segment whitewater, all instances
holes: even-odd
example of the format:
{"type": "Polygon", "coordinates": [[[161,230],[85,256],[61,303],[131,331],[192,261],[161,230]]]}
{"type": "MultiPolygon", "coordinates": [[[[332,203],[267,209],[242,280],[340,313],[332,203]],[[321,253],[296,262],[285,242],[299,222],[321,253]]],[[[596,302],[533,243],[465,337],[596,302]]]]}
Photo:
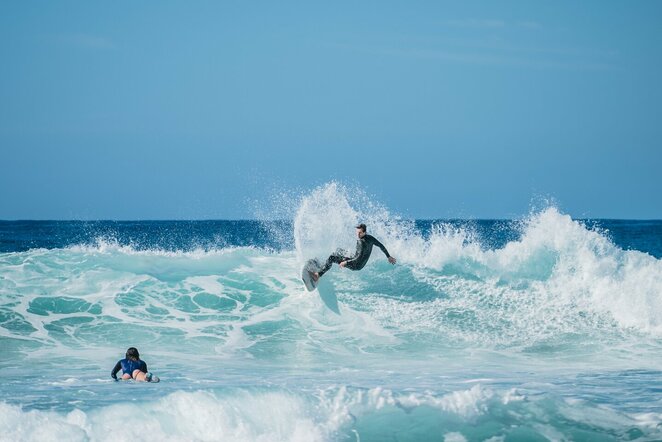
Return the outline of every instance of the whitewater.
{"type": "Polygon", "coordinates": [[[662,221],[625,222],[575,219],[550,205],[515,220],[412,221],[398,216],[357,189],[330,182],[292,199],[289,218],[276,221],[0,222],[0,440],[145,441],[373,441],[662,440],[662,221]],[[363,222],[399,261],[392,267],[376,248],[367,266],[357,273],[334,266],[327,274],[338,300],[339,314],[329,309],[316,293],[307,293],[300,278],[301,265],[310,257],[323,259],[338,248],[354,250],[356,222],[363,222]],[[129,346],[136,346],[151,370],[163,380],[158,384],[112,381],[110,371],[129,346]]]}

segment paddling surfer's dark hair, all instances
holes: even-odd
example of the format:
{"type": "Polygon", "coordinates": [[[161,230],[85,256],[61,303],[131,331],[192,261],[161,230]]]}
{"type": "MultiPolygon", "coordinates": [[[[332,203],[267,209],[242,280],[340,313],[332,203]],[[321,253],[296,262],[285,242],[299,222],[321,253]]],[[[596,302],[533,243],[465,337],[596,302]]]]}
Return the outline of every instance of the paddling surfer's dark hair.
{"type": "Polygon", "coordinates": [[[127,359],[139,360],[139,354],[138,350],[134,347],[130,347],[126,352],[126,355],[125,355],[127,359]]]}
{"type": "Polygon", "coordinates": [[[367,231],[367,229],[366,224],[362,223],[361,223],[356,226],[357,229],[361,229],[365,234],[367,231]]]}

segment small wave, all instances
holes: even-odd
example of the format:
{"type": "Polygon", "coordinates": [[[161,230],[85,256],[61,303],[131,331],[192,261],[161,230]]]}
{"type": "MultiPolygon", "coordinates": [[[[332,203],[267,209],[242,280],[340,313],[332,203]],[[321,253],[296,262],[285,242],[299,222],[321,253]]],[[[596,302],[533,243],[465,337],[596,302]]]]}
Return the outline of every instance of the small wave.
{"type": "Polygon", "coordinates": [[[397,393],[385,388],[360,389],[333,387],[306,394],[275,390],[268,391],[237,389],[219,392],[201,391],[172,393],[162,398],[144,403],[127,403],[104,406],[88,411],[74,409],[67,413],[34,410],[28,411],[14,405],[0,403],[0,431],[3,440],[47,441],[52,440],[129,440],[139,433],[145,441],[182,440],[283,441],[374,440],[400,433],[413,440],[438,440],[443,427],[443,434],[470,440],[496,438],[535,438],[572,439],[578,430],[587,438],[613,437],[630,439],[634,436],[649,440],[661,437],[659,415],[652,413],[629,415],[604,406],[598,407],[577,399],[565,400],[547,394],[530,396],[518,390],[498,391],[476,385],[469,389],[454,391],[445,394],[421,393],[397,393]]]}
{"type": "Polygon", "coordinates": [[[195,259],[243,251],[259,251],[263,253],[279,253],[273,249],[266,247],[259,247],[251,245],[245,246],[224,246],[212,248],[195,248],[188,250],[172,250],[160,248],[139,248],[131,245],[121,244],[117,240],[99,237],[95,239],[92,244],[77,244],[68,246],[62,250],[69,251],[73,253],[134,255],[144,256],[183,257],[195,259]]]}

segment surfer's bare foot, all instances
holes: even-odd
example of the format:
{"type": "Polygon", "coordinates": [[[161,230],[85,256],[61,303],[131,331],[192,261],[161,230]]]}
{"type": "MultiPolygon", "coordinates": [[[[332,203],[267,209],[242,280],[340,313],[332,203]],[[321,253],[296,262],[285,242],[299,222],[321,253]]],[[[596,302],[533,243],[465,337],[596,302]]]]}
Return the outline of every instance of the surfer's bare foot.
{"type": "Polygon", "coordinates": [[[319,279],[319,273],[317,272],[313,272],[312,274],[312,278],[316,283],[319,279]]]}

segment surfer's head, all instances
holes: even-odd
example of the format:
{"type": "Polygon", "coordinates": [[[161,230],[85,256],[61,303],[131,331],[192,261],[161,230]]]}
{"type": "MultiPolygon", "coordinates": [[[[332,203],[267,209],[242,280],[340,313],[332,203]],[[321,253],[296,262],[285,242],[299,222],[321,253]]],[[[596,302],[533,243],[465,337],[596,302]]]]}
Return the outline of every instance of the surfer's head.
{"type": "Polygon", "coordinates": [[[363,223],[356,225],[357,232],[357,236],[361,239],[364,235],[365,236],[367,229],[365,224],[363,223]]]}
{"type": "Polygon", "coordinates": [[[126,352],[126,355],[125,355],[127,359],[138,360],[139,360],[139,354],[138,350],[134,347],[130,347],[126,352]]]}

